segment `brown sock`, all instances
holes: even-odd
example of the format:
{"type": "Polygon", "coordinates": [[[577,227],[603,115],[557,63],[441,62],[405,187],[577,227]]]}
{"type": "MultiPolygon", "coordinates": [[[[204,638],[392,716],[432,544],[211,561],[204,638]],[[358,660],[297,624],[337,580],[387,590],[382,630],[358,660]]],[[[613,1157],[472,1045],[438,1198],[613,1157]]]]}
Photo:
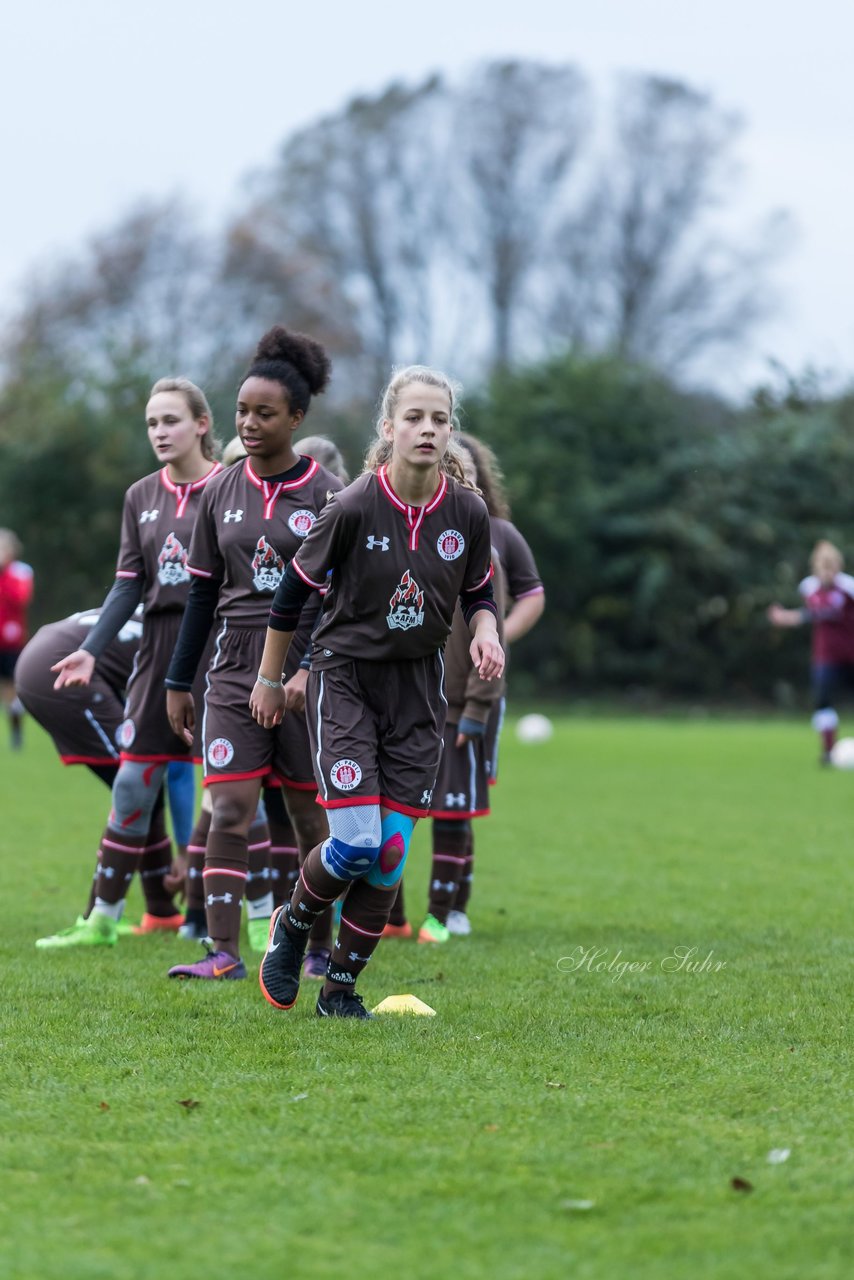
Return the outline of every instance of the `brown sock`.
{"type": "Polygon", "coordinates": [[[87,905],[84,914],[84,918],[88,918],[94,906],[95,901],[98,877],[100,870],[100,847],[96,859],[96,865],[93,873],[87,905]]]}
{"type": "Polygon", "coordinates": [[[459,884],[465,868],[465,853],[467,838],[466,822],[437,818],[433,823],[432,832],[433,853],[428,908],[429,913],[442,924],[446,923],[448,913],[457,895],[459,884]]]}
{"type": "Polygon", "coordinates": [[[382,935],[394,898],[395,890],[372,885],[363,878],[352,883],[347,896],[328,968],[323,991],[325,996],[337,989],[354,989],[358,977],[370,959],[382,935]]]}
{"type": "Polygon", "coordinates": [[[267,821],[253,821],[248,834],[248,872],[246,882],[246,905],[248,918],[271,917],[273,908],[273,897],[271,885],[270,834],[267,821]]]}
{"type": "Polygon", "coordinates": [[[187,846],[188,858],[188,869],[186,887],[186,903],[187,913],[194,911],[204,912],[205,899],[203,881],[206,845],[211,823],[212,814],[202,809],[187,846]]]}
{"type": "Polygon", "coordinates": [[[239,958],[239,937],[242,899],[248,868],[247,837],[234,833],[222,832],[212,829],[207,838],[205,866],[203,875],[207,926],[209,935],[217,946],[229,952],[235,958],[239,958]]]}
{"type": "Polygon", "coordinates": [[[406,918],[403,880],[401,879],[398,886],[389,917],[388,923],[399,927],[405,925],[407,922],[406,918]]]}
{"type": "Polygon", "coordinates": [[[134,873],[139,867],[143,851],[147,842],[147,836],[130,835],[114,829],[108,825],[101,839],[100,862],[96,890],[95,908],[118,919],[121,913],[115,910],[124,900],[134,873]]]}
{"type": "Polygon", "coordinates": [[[304,950],[316,919],[326,913],[345,886],[341,880],[330,875],[322,865],[319,845],[309,855],[301,869],[291,899],[284,906],[282,917],[287,932],[296,945],[304,950]]]}
{"type": "Polygon", "coordinates": [[[455,900],[453,905],[453,909],[462,913],[466,912],[471,893],[473,878],[474,844],[473,832],[469,823],[468,839],[466,843],[465,860],[455,900]]]}
{"type": "Polygon", "coordinates": [[[282,797],[282,787],[265,787],[263,793],[271,841],[271,866],[274,907],[282,905],[291,895],[298,875],[299,861],[296,837],[282,797]]]}
{"type": "Polygon", "coordinates": [[[160,803],[153,813],[146,843],[140,861],[140,876],[145,902],[146,912],[154,917],[166,918],[180,914],[173,897],[165,887],[164,879],[171,869],[172,859],[172,845],[166,830],[164,808],[160,803]]]}

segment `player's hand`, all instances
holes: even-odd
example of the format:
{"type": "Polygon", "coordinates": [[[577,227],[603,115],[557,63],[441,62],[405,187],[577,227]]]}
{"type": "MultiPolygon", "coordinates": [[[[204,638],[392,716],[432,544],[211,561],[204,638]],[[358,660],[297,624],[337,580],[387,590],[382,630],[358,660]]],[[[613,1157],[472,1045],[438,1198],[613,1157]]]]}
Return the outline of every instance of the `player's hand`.
{"type": "Polygon", "coordinates": [[[188,869],[188,858],[186,852],[178,849],[175,853],[169,872],[164,877],[164,885],[168,893],[184,898],[186,894],[186,885],[188,869]]]}
{"type": "Polygon", "coordinates": [[[286,707],[284,687],[273,689],[256,681],[249,702],[249,706],[253,717],[257,723],[266,729],[275,727],[282,722],[286,707]]]}
{"type": "Polygon", "coordinates": [[[285,709],[290,712],[303,713],[305,709],[305,697],[308,675],[308,670],[301,668],[284,684],[285,709]]]}
{"type": "Polygon", "coordinates": [[[498,640],[497,632],[493,626],[478,627],[470,646],[470,654],[473,664],[481,679],[489,681],[500,677],[504,669],[505,658],[503,650],[498,640]]]}
{"type": "Polygon", "coordinates": [[[772,625],[779,627],[794,627],[800,625],[802,621],[802,617],[799,610],[787,609],[777,603],[768,606],[767,614],[767,618],[772,625]]]}
{"type": "Polygon", "coordinates": [[[58,674],[53,686],[54,690],[59,690],[64,687],[79,686],[89,686],[95,665],[95,659],[92,654],[82,649],[78,649],[52,666],[50,670],[58,674]]]}
{"type": "Polygon", "coordinates": [[[166,693],[166,705],[168,720],[175,735],[189,746],[193,745],[195,726],[195,712],[193,696],[190,692],[168,689],[166,693]]]}

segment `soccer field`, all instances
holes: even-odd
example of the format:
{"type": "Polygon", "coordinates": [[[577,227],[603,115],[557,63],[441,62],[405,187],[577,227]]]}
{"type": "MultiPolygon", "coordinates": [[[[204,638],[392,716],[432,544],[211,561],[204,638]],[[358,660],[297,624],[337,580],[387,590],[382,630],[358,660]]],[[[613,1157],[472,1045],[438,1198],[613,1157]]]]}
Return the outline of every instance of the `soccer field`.
{"type": "MultiPolygon", "coordinates": [[[[819,769],[806,723],[560,719],[550,743],[522,746],[507,731],[492,818],[479,822],[472,937],[433,947],[384,941],[359,987],[371,1007],[388,994],[412,992],[437,1010],[436,1018],[378,1018],[369,1025],[316,1020],[312,985],[290,1015],[272,1010],[258,992],[256,956],[247,983],[183,984],[165,980],[167,965],[195,953],[194,944],[159,938],[124,939],[115,950],[37,953],[34,938],[70,923],[82,906],[105,812],[106,790],[81,769],[62,769],[46,739],[28,722],[26,750],[16,756],[0,745],[3,784],[2,1217],[0,1276],[80,1280],[215,1276],[472,1278],[765,1277],[819,1280],[847,1275],[852,1177],[850,1015],[854,775],[819,769]]],[[[408,912],[416,927],[423,915],[428,863],[425,825],[406,873],[408,912]]]]}

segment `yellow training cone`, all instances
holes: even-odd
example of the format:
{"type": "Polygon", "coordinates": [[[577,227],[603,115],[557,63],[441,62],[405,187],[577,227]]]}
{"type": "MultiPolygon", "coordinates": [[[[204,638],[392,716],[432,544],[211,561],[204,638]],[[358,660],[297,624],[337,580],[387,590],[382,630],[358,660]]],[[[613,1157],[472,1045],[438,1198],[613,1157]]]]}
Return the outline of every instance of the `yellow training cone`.
{"type": "Polygon", "coordinates": [[[435,1010],[412,994],[388,996],[371,1011],[376,1014],[388,1013],[401,1014],[412,1014],[424,1016],[436,1016],[435,1010]]]}

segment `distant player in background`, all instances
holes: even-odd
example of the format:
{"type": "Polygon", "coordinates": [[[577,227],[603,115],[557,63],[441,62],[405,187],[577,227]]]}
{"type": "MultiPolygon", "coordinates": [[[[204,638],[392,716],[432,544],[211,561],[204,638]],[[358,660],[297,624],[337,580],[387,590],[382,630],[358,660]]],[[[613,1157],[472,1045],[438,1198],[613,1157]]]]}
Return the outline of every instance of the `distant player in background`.
{"type": "MultiPolygon", "coordinates": [[[[151,818],[168,766],[173,761],[193,761],[189,746],[173,734],[163,707],[162,681],[178,633],[189,590],[187,550],[204,488],[223,468],[216,460],[211,411],[203,392],[186,378],[165,378],[154,384],[144,413],[149,440],[162,468],[132,485],[125,496],[116,580],[97,622],[78,649],[53,665],[57,689],[89,684],[98,658],[143,601],[145,627],[128,689],[124,720],[119,731],[120,765],[112,790],[112,807],[102,841],[95,905],[77,935],[63,934],[61,946],[115,945],[129,883],[149,842],[151,818]]],[[[157,907],[148,906],[141,925],[143,930],[176,930],[182,922],[166,880],[170,870],[167,865],[156,883],[149,884],[147,893],[157,893],[157,907]]]]}
{"type": "MultiPolygon", "coordinates": [[[[441,771],[434,791],[432,844],[433,860],[428,915],[418,934],[420,943],[445,942],[451,934],[469,935],[471,927],[467,912],[473,878],[474,838],[471,819],[489,813],[487,787],[497,781],[499,743],[505,704],[503,684],[493,687],[477,681],[471,670],[459,669],[453,655],[461,656],[452,634],[448,660],[449,722],[458,721],[452,737],[447,731],[441,771]]],[[[512,524],[498,460],[490,447],[464,432],[456,437],[467,480],[480,490],[489,511],[492,547],[496,558],[496,597],[507,610],[503,623],[503,640],[508,659],[511,646],[535,626],[545,607],[544,589],[530,548],[519,530],[512,524]]],[[[412,937],[412,927],[406,919],[402,885],[384,936],[412,937]]]]}
{"type": "Polygon", "coordinates": [[[18,750],[22,745],[22,728],[23,708],[14,691],[13,677],[16,661],[27,640],[27,615],[33,592],[33,572],[31,567],[20,560],[21,543],[10,529],[0,528],[0,694],[9,719],[11,747],[18,750]]]}
{"type": "Polygon", "coordinates": [[[839,717],[834,704],[840,688],[854,689],[854,578],[843,572],[844,562],[841,552],[830,541],[820,541],[815,546],[810,559],[812,573],[798,585],[803,604],[800,609],[789,609],[775,603],[768,608],[768,617],[773,626],[789,628],[812,624],[811,674],[814,703],[813,726],[820,738],[820,762],[828,765],[838,729],[839,717]]]}

